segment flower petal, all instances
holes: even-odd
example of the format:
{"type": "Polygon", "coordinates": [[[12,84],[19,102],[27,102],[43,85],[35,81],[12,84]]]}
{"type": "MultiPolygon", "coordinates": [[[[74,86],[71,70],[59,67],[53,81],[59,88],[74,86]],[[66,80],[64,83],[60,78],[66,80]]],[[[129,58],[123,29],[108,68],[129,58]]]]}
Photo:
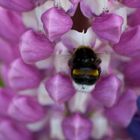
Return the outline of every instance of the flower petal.
{"type": "Polygon", "coordinates": [[[138,0],[132,0],[134,1],[130,0],[122,0],[121,2],[125,5],[132,8],[140,8],[140,1],[138,0]]]}
{"type": "Polygon", "coordinates": [[[48,40],[46,36],[40,33],[34,32],[33,30],[29,30],[23,34],[21,40],[20,46],[20,50],[21,56],[24,62],[28,64],[29,63],[34,63],[38,61],[43,60],[47,58],[52,54],[53,50],[53,44],[48,40]]]}
{"type": "Polygon", "coordinates": [[[115,43],[119,42],[121,34],[123,20],[122,17],[115,14],[106,14],[95,18],[94,22],[93,20],[92,28],[94,31],[99,37],[109,41],[113,43],[115,43]]]}
{"type": "Polygon", "coordinates": [[[139,56],[140,52],[140,46],[139,48],[140,40],[139,42],[140,38],[140,26],[137,26],[133,27],[130,29],[124,32],[121,36],[119,43],[118,43],[114,45],[114,49],[117,53],[125,56],[132,57],[139,56]]]}
{"type": "Polygon", "coordinates": [[[104,77],[98,82],[97,83],[95,87],[95,88],[92,93],[93,97],[103,104],[104,106],[109,107],[113,106],[115,104],[116,100],[119,87],[120,84],[118,78],[116,76],[112,75],[107,75],[109,76],[104,77]]]}
{"type": "Polygon", "coordinates": [[[24,26],[22,22],[21,15],[11,11],[9,11],[1,7],[0,8],[0,18],[1,16],[0,21],[0,35],[2,38],[7,39],[7,40],[12,42],[16,42],[18,41],[20,36],[25,30],[24,26]]]}
{"type": "Polygon", "coordinates": [[[108,0],[81,0],[80,3],[80,7],[82,12],[85,16],[90,18],[91,17],[95,14],[96,15],[100,15],[106,11],[107,11],[109,7],[109,3],[108,0]]]}
{"type": "Polygon", "coordinates": [[[128,16],[128,25],[132,26],[136,26],[140,24],[140,19],[139,12],[140,14],[140,9],[138,9],[136,10],[128,16]]]}
{"type": "Polygon", "coordinates": [[[11,45],[6,41],[1,38],[0,39],[0,61],[1,61],[5,63],[9,63],[13,61],[14,57],[14,55],[11,45]],[[6,54],[8,55],[5,55],[6,54]]]}
{"type": "Polygon", "coordinates": [[[50,96],[55,102],[62,103],[68,100],[74,95],[75,91],[75,90],[70,79],[65,75],[59,73],[57,74],[56,74],[48,79],[45,83],[46,90],[47,90],[50,96]]]}
{"type": "Polygon", "coordinates": [[[92,127],[92,122],[86,118],[81,115],[77,113],[64,119],[62,124],[63,130],[65,137],[69,140],[87,140],[89,137],[91,133],[92,127]]]}
{"type": "Polygon", "coordinates": [[[17,121],[19,121],[25,123],[30,123],[35,122],[40,120],[44,117],[45,113],[42,106],[40,105],[34,97],[26,96],[18,96],[14,98],[10,104],[8,111],[8,113],[10,116],[11,117],[17,121]]]}
{"type": "Polygon", "coordinates": [[[124,127],[128,126],[128,125],[131,121],[132,118],[136,111],[136,96],[134,92],[135,91],[129,90],[127,90],[127,92],[126,90],[120,98],[117,104],[116,104],[111,108],[106,110],[106,114],[109,120],[113,122],[114,124],[124,127]]]}
{"type": "Polygon", "coordinates": [[[16,59],[12,64],[11,68],[10,68],[8,76],[9,78],[9,82],[11,87],[17,90],[23,90],[28,89],[37,88],[39,84],[41,79],[41,75],[39,71],[34,67],[29,65],[27,65],[24,63],[23,63],[21,59],[16,59]]]}
{"type": "Polygon", "coordinates": [[[123,70],[124,75],[125,83],[130,86],[140,87],[140,73],[139,75],[140,69],[140,59],[135,59],[127,63],[125,63],[123,70]]]}
{"type": "Polygon", "coordinates": [[[49,39],[52,41],[53,41],[61,37],[62,35],[70,30],[72,26],[72,19],[61,9],[55,8],[51,8],[45,12],[42,16],[41,18],[43,23],[44,28],[47,34],[49,39]]]}
{"type": "Polygon", "coordinates": [[[8,108],[10,103],[12,99],[14,94],[8,90],[6,89],[0,89],[0,114],[3,115],[7,115],[8,108]]]}
{"type": "Polygon", "coordinates": [[[4,84],[7,88],[10,87],[9,83],[8,74],[9,70],[9,66],[7,65],[1,65],[0,70],[0,76],[4,84]]]}
{"type": "Polygon", "coordinates": [[[21,125],[13,122],[9,120],[2,120],[0,123],[0,139],[3,140],[32,140],[32,135],[29,131],[29,130],[26,129],[24,125],[21,125]]]}
{"type": "Polygon", "coordinates": [[[4,7],[4,8],[8,8],[8,9],[17,11],[21,12],[25,12],[26,11],[31,10],[37,6],[43,3],[45,0],[35,0],[37,1],[31,0],[19,0],[21,1],[17,0],[9,0],[11,1],[7,0],[0,0],[0,5],[4,7]]]}
{"type": "Polygon", "coordinates": [[[65,34],[63,35],[61,39],[62,39],[62,43],[71,51],[76,48],[80,46],[89,46],[94,47],[96,39],[95,33],[93,32],[91,28],[88,28],[87,32],[86,33],[82,32],[79,32],[75,30],[71,30],[65,34]]]}

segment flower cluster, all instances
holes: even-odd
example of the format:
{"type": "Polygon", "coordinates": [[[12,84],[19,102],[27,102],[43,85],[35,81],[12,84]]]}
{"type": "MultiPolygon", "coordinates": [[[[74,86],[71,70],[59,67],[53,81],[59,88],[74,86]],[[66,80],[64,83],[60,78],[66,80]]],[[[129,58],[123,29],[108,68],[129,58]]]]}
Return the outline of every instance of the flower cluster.
{"type": "Polygon", "coordinates": [[[91,140],[114,140],[118,139],[122,140],[126,140],[130,139],[139,140],[140,136],[139,132],[140,128],[140,99],[139,95],[140,89],[140,36],[140,1],[138,0],[57,0],[0,0],[0,87],[0,140],[91,140]],[[81,46],[88,46],[98,54],[101,59],[101,77],[94,86],[85,86],[83,90],[80,85],[74,83],[70,73],[69,61],[76,49],[81,46]]]}

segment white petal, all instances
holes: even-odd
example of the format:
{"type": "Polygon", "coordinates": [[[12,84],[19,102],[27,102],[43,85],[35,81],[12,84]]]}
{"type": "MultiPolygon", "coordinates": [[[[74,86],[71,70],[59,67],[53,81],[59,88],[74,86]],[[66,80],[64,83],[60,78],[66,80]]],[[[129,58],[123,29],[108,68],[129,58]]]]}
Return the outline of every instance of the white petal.
{"type": "Polygon", "coordinates": [[[123,19],[122,32],[125,31],[126,27],[127,29],[127,9],[123,7],[121,8],[119,8],[114,11],[114,13],[122,17],[123,19]]]}
{"type": "Polygon", "coordinates": [[[68,11],[70,8],[71,10],[72,4],[69,0],[54,0],[55,5],[54,3],[54,5],[57,7],[61,8],[65,11],[68,11]]]}
{"type": "Polygon", "coordinates": [[[80,46],[94,46],[95,44],[96,37],[94,32],[93,32],[91,28],[89,28],[85,34],[83,30],[83,32],[79,32],[75,30],[71,30],[68,32],[63,36],[62,37],[62,41],[65,46],[70,49],[76,48],[80,46]]]}
{"type": "Polygon", "coordinates": [[[54,117],[55,118],[51,118],[50,126],[51,132],[51,136],[52,140],[53,138],[57,138],[61,140],[65,139],[64,138],[61,125],[62,121],[62,118],[54,117]]]}
{"type": "Polygon", "coordinates": [[[38,26],[38,30],[43,31],[44,31],[43,26],[41,19],[42,14],[46,11],[52,7],[53,7],[53,1],[46,1],[44,4],[36,8],[35,8],[34,12],[35,11],[36,18],[38,26]]]}
{"type": "Polygon", "coordinates": [[[43,83],[41,84],[40,85],[38,89],[38,102],[42,105],[49,105],[54,104],[54,101],[49,97],[48,93],[45,88],[44,84],[43,83]]]}
{"type": "Polygon", "coordinates": [[[70,58],[70,55],[67,49],[63,44],[59,42],[55,47],[54,54],[55,52],[54,57],[54,65],[56,72],[60,72],[69,73],[69,69],[68,62],[70,58]]]}
{"type": "Polygon", "coordinates": [[[86,93],[77,92],[70,102],[69,101],[70,110],[73,112],[78,112],[85,113],[85,112],[87,108],[87,104],[89,97],[90,99],[90,94],[86,93]]]}
{"type": "Polygon", "coordinates": [[[48,117],[47,117],[43,119],[34,123],[28,124],[27,127],[30,131],[35,132],[40,130],[45,126],[48,119],[48,117]]]}
{"type": "Polygon", "coordinates": [[[99,112],[95,112],[97,113],[93,114],[92,119],[94,128],[92,134],[92,136],[96,139],[102,139],[102,138],[107,132],[108,128],[108,124],[107,119],[99,112]]]}
{"type": "Polygon", "coordinates": [[[85,5],[89,5],[90,8],[92,12],[93,13],[97,15],[99,15],[103,13],[103,12],[108,10],[109,9],[109,5],[108,0],[84,0],[85,4],[85,5]]]}

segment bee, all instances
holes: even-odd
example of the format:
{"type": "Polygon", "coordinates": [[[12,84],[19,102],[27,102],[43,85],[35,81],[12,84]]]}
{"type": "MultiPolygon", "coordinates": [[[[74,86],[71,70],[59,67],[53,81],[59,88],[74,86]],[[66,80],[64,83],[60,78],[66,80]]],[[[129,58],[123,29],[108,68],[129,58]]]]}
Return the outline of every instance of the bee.
{"type": "Polygon", "coordinates": [[[86,46],[81,46],[75,50],[72,56],[69,61],[69,65],[71,72],[71,76],[74,82],[77,84],[90,86],[95,84],[98,79],[100,78],[101,70],[100,66],[101,60],[97,55],[90,47],[86,46]]]}

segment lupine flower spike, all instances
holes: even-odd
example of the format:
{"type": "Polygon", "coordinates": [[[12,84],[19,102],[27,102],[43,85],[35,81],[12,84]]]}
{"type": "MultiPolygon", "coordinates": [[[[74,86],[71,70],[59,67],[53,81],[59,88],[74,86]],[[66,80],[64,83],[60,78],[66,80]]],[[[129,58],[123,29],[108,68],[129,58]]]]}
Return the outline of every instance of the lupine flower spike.
{"type": "Polygon", "coordinates": [[[0,93],[0,140],[98,140],[139,140],[140,136],[139,132],[140,128],[140,35],[140,1],[138,0],[10,0],[0,0],[0,93]]]}

